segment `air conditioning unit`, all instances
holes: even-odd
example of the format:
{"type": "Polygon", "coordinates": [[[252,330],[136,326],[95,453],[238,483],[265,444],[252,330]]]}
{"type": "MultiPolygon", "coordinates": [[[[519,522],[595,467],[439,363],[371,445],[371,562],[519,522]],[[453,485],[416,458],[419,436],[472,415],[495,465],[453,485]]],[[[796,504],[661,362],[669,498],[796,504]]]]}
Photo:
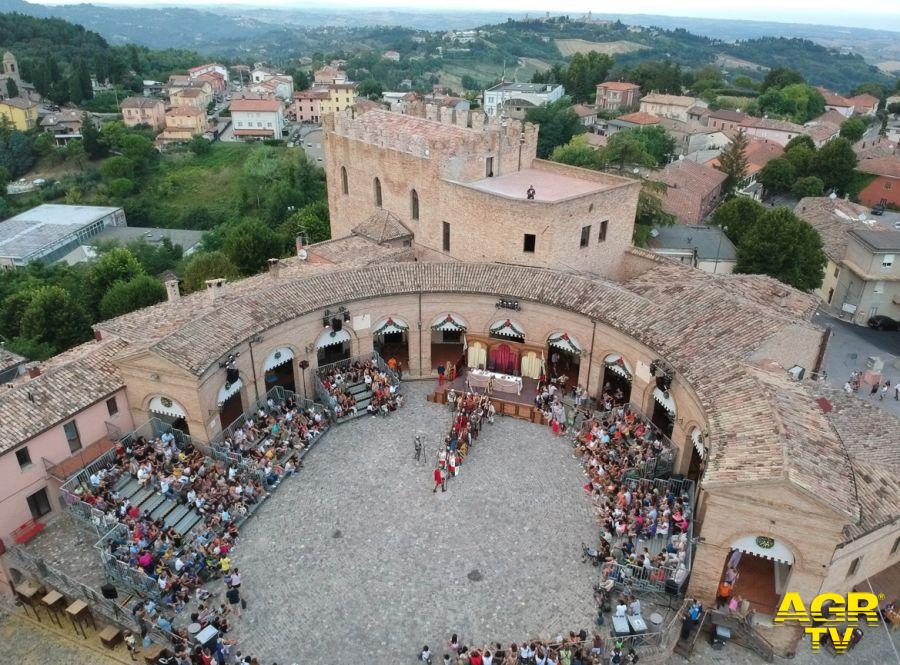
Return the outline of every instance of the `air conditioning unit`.
{"type": "Polygon", "coordinates": [[[788,373],[793,380],[798,381],[802,380],[805,375],[805,368],[798,365],[795,365],[788,369],[788,373]]]}
{"type": "Polygon", "coordinates": [[[869,356],[866,360],[866,368],[879,373],[883,370],[884,366],[884,361],[878,356],[869,356]]]}

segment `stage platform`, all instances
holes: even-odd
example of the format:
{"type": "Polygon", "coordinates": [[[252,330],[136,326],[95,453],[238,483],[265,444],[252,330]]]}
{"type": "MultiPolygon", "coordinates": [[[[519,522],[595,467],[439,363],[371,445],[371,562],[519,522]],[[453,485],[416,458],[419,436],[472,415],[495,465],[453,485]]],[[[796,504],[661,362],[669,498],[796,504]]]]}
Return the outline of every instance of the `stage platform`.
{"type": "MultiPolygon", "coordinates": [[[[548,423],[540,410],[534,406],[534,399],[537,394],[537,380],[522,377],[523,385],[521,394],[495,391],[491,397],[498,415],[505,415],[523,419],[540,424],[548,423]]],[[[435,382],[435,389],[428,396],[428,401],[443,404],[447,403],[447,393],[451,387],[458,392],[467,392],[465,369],[463,374],[455,378],[452,382],[444,381],[443,383],[435,382]]],[[[472,390],[477,394],[483,394],[484,390],[472,390]]]]}

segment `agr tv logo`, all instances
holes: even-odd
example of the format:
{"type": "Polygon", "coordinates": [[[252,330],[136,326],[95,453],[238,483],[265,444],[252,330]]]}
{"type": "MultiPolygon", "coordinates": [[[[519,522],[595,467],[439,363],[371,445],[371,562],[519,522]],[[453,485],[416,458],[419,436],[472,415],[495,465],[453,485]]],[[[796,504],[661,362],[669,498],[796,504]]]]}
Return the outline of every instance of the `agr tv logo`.
{"type": "Polygon", "coordinates": [[[878,609],[879,598],[874,593],[860,592],[849,592],[846,597],[836,593],[825,593],[817,595],[811,602],[808,611],[799,594],[795,592],[787,592],[782,600],[774,618],[774,623],[798,623],[805,626],[805,632],[810,636],[812,651],[818,651],[824,638],[830,639],[836,653],[844,653],[851,643],[855,631],[859,624],[866,622],[877,625],[880,621],[878,609]]]}

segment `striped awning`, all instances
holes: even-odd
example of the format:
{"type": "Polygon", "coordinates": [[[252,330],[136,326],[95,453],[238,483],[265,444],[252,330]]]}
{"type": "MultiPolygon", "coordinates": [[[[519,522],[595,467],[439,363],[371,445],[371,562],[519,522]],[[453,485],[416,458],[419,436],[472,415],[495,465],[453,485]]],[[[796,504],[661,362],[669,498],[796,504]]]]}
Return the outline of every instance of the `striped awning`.
{"type": "Polygon", "coordinates": [[[466,322],[459,317],[453,315],[448,313],[449,314],[443,314],[435,318],[432,323],[431,328],[434,331],[447,331],[456,332],[454,331],[467,332],[467,327],[466,322]]]}
{"type": "Polygon", "coordinates": [[[406,332],[409,330],[409,326],[404,320],[397,317],[389,317],[373,329],[373,336],[406,332]]]}
{"type": "Polygon", "coordinates": [[[219,389],[217,402],[220,407],[230,398],[241,390],[242,386],[242,380],[240,379],[230,384],[226,383],[219,389]]]}
{"type": "Polygon", "coordinates": [[[791,551],[783,544],[773,538],[753,536],[743,536],[731,544],[731,549],[740,551],[749,554],[776,561],[789,565],[793,565],[794,561],[794,557],[791,551]]]}
{"type": "Polygon", "coordinates": [[[187,415],[183,408],[175,401],[167,397],[162,396],[158,396],[151,399],[148,409],[150,412],[175,418],[182,418],[187,419],[187,415]]]}
{"type": "Polygon", "coordinates": [[[558,333],[555,333],[548,338],[549,345],[571,354],[580,354],[582,350],[580,345],[574,337],[565,332],[558,333]]]}
{"type": "Polygon", "coordinates": [[[630,381],[633,378],[629,367],[622,356],[617,354],[610,354],[603,360],[606,368],[630,381]]]}
{"type": "Polygon", "coordinates": [[[655,400],[673,416],[676,414],[676,409],[674,401],[670,395],[658,388],[655,388],[653,394],[655,400]]]}
{"type": "Polygon", "coordinates": [[[699,455],[700,455],[701,459],[705,459],[706,453],[705,446],[702,439],[702,434],[699,428],[695,427],[691,432],[691,436],[694,447],[699,455]]]}
{"type": "Polygon", "coordinates": [[[264,371],[267,372],[288,362],[293,359],[294,355],[292,350],[287,347],[280,347],[268,355],[265,361],[264,367],[264,371]]]}
{"type": "Polygon", "coordinates": [[[317,340],[316,348],[318,349],[351,341],[351,337],[349,332],[345,330],[335,331],[329,329],[324,331],[317,340]]]}
{"type": "Polygon", "coordinates": [[[524,328],[520,325],[508,319],[504,320],[497,321],[490,325],[490,333],[494,335],[515,338],[524,338],[524,328]]]}

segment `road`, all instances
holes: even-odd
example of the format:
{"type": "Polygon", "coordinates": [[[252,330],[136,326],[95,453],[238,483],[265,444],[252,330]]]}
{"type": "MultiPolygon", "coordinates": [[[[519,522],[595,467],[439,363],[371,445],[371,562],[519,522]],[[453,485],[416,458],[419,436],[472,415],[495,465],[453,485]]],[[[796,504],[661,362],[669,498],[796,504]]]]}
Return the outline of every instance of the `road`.
{"type": "MultiPolygon", "coordinates": [[[[830,325],[833,333],[829,341],[824,362],[824,367],[827,373],[827,383],[841,388],[853,370],[865,370],[867,357],[878,356],[884,361],[883,380],[890,380],[892,387],[900,378],[900,331],[879,331],[857,325],[835,318],[824,312],[819,311],[814,317],[814,321],[822,325],[830,325]]],[[[892,392],[888,398],[883,401],[872,399],[876,405],[900,417],[900,401],[894,401],[892,392]]]]}

